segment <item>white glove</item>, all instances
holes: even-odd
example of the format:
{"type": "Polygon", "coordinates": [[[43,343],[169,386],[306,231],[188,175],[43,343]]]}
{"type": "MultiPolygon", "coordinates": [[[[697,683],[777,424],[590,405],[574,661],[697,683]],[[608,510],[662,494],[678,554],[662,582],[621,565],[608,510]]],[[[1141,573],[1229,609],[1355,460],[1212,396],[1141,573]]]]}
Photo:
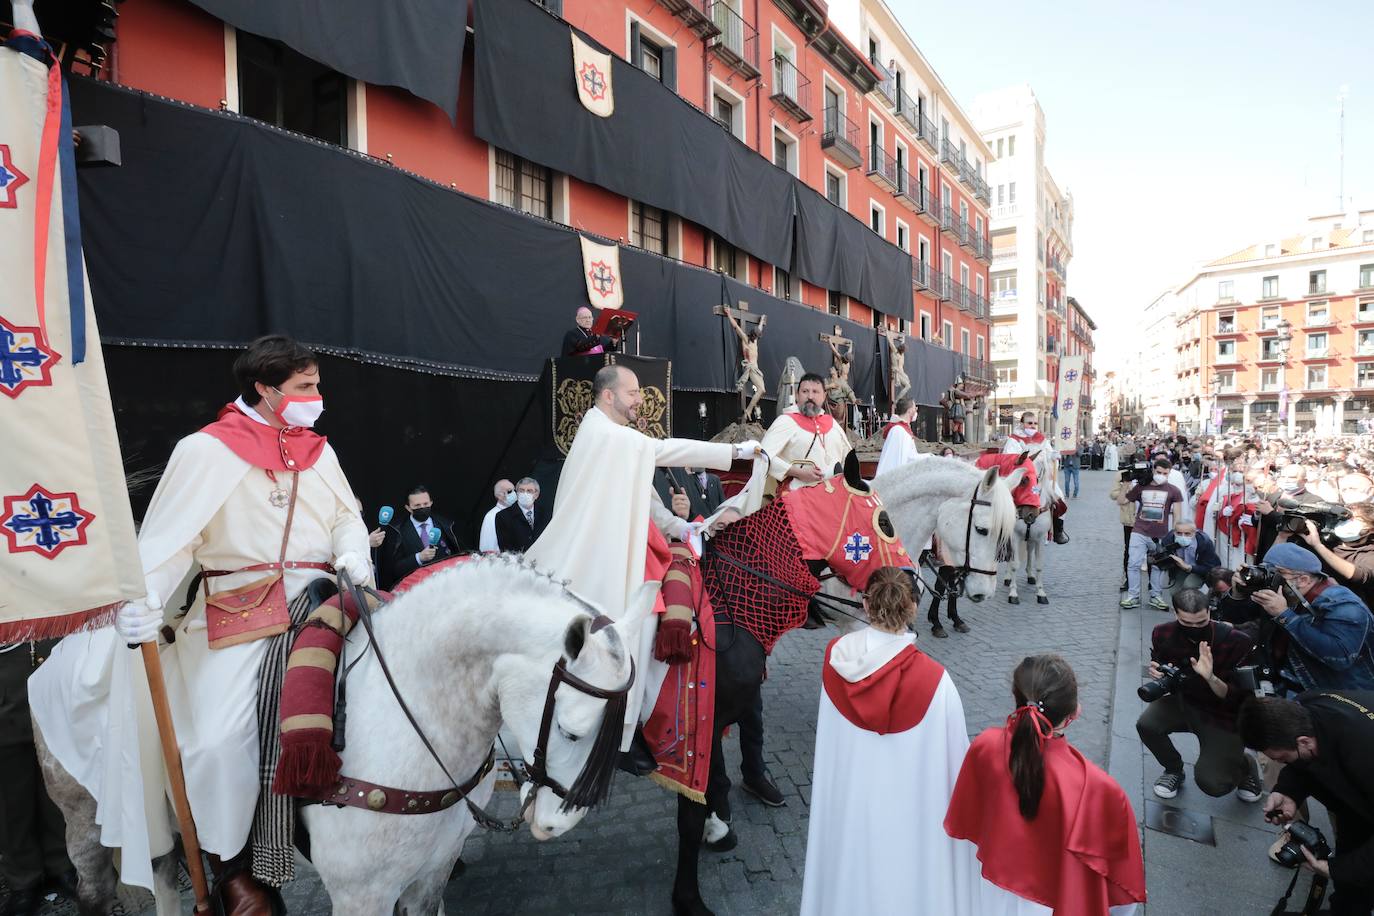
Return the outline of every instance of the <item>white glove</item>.
{"type": "Polygon", "coordinates": [[[1222,508],[1221,513],[1222,517],[1231,517],[1233,513],[1234,507],[1230,505],[1227,505],[1222,508]]]}
{"type": "Polygon", "coordinates": [[[146,643],[155,641],[164,621],[162,602],[157,594],[150,590],[144,599],[129,601],[120,608],[115,619],[115,628],[120,637],[130,645],[146,643]]]}
{"type": "Polygon", "coordinates": [[[367,560],[352,552],[345,552],[337,557],[332,565],[346,573],[353,584],[365,584],[371,577],[371,567],[367,560]]]}
{"type": "Polygon", "coordinates": [[[761,443],[755,440],[748,440],[737,444],[736,443],[734,457],[737,459],[743,458],[748,459],[753,459],[757,452],[761,451],[761,443]]]}

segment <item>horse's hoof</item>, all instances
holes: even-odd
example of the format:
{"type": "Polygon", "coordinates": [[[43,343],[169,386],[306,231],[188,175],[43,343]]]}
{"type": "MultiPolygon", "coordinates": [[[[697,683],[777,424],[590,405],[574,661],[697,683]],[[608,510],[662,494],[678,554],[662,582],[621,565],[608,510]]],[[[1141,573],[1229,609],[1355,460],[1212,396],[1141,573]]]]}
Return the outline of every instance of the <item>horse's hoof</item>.
{"type": "Polygon", "coordinates": [[[1019,597],[1014,595],[1008,597],[1008,604],[1019,605],[1019,597]]]}
{"type": "Polygon", "coordinates": [[[1050,602],[1047,596],[1043,595],[1039,595],[1036,600],[1038,604],[1043,605],[1048,605],[1050,602]]]}
{"type": "Polygon", "coordinates": [[[1027,576],[1027,585],[1036,585],[1038,580],[1033,576],[1027,576]]]}
{"type": "MultiPolygon", "coordinates": [[[[738,833],[731,828],[725,835],[714,841],[704,841],[703,846],[709,851],[721,853],[735,849],[738,844],[738,833]]],[[[704,910],[701,912],[710,912],[704,910]]]]}

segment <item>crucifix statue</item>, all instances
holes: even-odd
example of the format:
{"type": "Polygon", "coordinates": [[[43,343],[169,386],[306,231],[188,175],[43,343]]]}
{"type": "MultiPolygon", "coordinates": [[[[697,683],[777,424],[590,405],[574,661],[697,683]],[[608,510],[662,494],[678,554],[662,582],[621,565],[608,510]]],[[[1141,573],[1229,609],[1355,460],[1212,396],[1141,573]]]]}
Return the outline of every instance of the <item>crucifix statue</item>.
{"type": "Polygon", "coordinates": [[[741,352],[740,373],[736,383],[736,389],[739,394],[742,411],[741,422],[747,423],[752,419],[761,420],[762,414],[758,406],[765,393],[765,383],[759,365],[759,341],[766,322],[766,315],[749,313],[747,301],[740,301],[737,309],[726,306],[717,306],[712,310],[715,314],[724,316],[739,339],[741,352]],[[748,397],[750,385],[753,390],[752,397],[748,397]]]}
{"type": "Polygon", "coordinates": [[[906,396],[911,391],[911,384],[905,368],[906,340],[905,335],[896,332],[884,326],[883,333],[889,344],[890,371],[889,388],[890,403],[894,405],[900,399],[906,396]]]}
{"type": "Polygon", "coordinates": [[[836,324],[833,334],[822,333],[817,336],[820,341],[827,343],[833,355],[833,361],[826,387],[829,397],[837,402],[852,403],[857,400],[849,381],[849,375],[853,345],[852,341],[842,335],[842,327],[836,324]]]}

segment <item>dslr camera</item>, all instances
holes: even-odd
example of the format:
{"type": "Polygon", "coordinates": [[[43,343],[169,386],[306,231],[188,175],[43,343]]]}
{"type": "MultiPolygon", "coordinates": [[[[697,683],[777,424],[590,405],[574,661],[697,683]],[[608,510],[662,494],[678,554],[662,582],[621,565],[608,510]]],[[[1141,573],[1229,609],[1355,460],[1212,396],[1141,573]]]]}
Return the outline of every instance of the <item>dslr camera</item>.
{"type": "Polygon", "coordinates": [[[1170,557],[1174,556],[1182,550],[1182,546],[1175,542],[1168,544],[1161,544],[1148,550],[1146,558],[1149,567],[1162,567],[1170,557]]]}
{"type": "Polygon", "coordinates": [[[1323,542],[1330,546],[1337,542],[1333,530],[1336,525],[1350,517],[1351,513],[1346,506],[1328,502],[1303,503],[1288,497],[1280,497],[1277,502],[1278,518],[1277,524],[1278,530],[1297,535],[1305,534],[1307,521],[1311,521],[1317,526],[1323,542]]]}
{"type": "Polygon", "coordinates": [[[1176,691],[1186,677],[1186,673],[1177,665],[1162,663],[1157,665],[1162,673],[1160,678],[1151,680],[1139,687],[1137,692],[1140,699],[1145,702],[1150,703],[1162,698],[1176,691]]]}
{"type": "Polygon", "coordinates": [[[1294,868],[1306,862],[1301,849],[1306,848],[1316,860],[1327,860],[1331,854],[1330,846],[1321,831],[1305,821],[1293,821],[1285,827],[1289,838],[1273,856],[1283,867],[1294,868]]]}
{"type": "Polygon", "coordinates": [[[1285,581],[1277,569],[1262,564],[1242,565],[1236,572],[1237,582],[1232,586],[1231,593],[1236,599],[1247,600],[1251,599],[1254,593],[1261,590],[1270,590],[1281,593],[1285,586],[1285,581]]]}

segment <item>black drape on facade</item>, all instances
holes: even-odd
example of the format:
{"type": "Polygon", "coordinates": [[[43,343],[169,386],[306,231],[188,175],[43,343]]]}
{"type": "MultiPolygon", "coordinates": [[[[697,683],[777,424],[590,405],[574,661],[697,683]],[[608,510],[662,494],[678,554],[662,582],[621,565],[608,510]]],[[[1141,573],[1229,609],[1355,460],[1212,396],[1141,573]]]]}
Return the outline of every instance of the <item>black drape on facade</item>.
{"type": "Polygon", "coordinates": [[[827,289],[841,291],[880,311],[909,321],[913,319],[911,257],[906,252],[887,242],[852,215],[833,204],[809,186],[797,182],[796,191],[797,218],[796,275],[827,289]]]}
{"type": "Polygon", "coordinates": [[[963,358],[961,354],[918,339],[907,338],[906,367],[912,386],[912,398],[920,405],[937,405],[941,396],[953,385],[962,370],[963,358]]]}
{"type": "Polygon", "coordinates": [[[236,28],[281,41],[303,55],[348,76],[371,84],[400,87],[440,107],[455,121],[461,68],[470,0],[192,0],[197,6],[236,28]]]}
{"type": "Polygon", "coordinates": [[[575,87],[569,26],[530,2],[487,2],[476,5],[474,129],[480,138],[514,154],[696,222],[769,264],[790,264],[793,230],[792,175],[768,162],[648,74],[613,55],[612,76],[615,110],[607,119],[592,114],[579,103],[575,87]]]}

